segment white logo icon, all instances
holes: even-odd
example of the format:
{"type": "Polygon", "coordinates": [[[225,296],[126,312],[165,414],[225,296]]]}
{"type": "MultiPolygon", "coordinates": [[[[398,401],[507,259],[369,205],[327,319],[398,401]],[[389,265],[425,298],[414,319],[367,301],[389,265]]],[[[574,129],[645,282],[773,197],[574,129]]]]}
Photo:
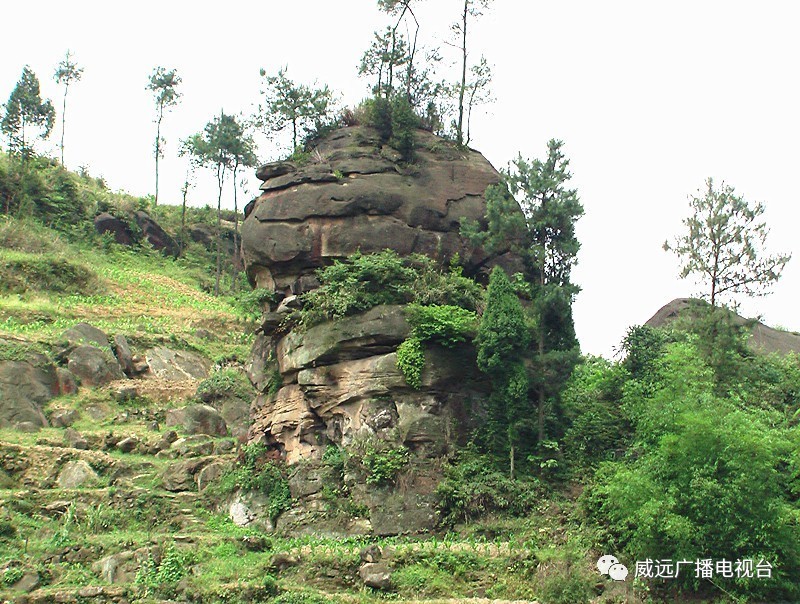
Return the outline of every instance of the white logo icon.
{"type": "Polygon", "coordinates": [[[626,566],[620,563],[616,557],[612,555],[602,555],[597,562],[597,567],[600,573],[604,575],[608,575],[613,581],[624,581],[628,574],[628,570],[626,566]]]}

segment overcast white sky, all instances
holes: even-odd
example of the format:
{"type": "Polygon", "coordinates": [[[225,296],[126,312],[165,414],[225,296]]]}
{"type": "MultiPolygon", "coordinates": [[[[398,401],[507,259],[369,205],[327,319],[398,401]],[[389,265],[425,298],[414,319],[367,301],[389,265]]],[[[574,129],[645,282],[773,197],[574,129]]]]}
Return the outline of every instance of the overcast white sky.
{"type": "MultiPolygon", "coordinates": [[[[698,190],[707,176],[726,181],[748,200],[766,203],[771,250],[795,252],[772,296],[742,303],[743,314],[762,314],[768,323],[800,331],[796,309],[800,285],[799,205],[796,173],[800,162],[800,86],[798,79],[800,4],[791,1],[675,0],[669,2],[562,0],[557,2],[498,0],[474,27],[472,59],[484,53],[494,68],[496,102],[473,120],[473,144],[499,169],[517,154],[543,156],[548,138],[562,138],[586,213],[577,228],[582,247],[574,279],[583,289],[575,305],[576,326],[584,352],[610,355],[629,325],[642,323],[669,300],[698,292],[697,286],[677,279],[678,260],[661,249],[663,241],[679,233],[688,210],[687,195],[698,190]]],[[[351,106],[367,94],[367,83],[356,77],[358,62],[374,31],[386,23],[372,0],[308,0],[297,2],[226,2],[142,1],[135,3],[42,0],[3,6],[5,28],[0,43],[0,101],[6,101],[26,63],[39,75],[44,93],[60,109],[61,93],[51,75],[68,47],[85,70],[83,80],[70,89],[67,111],[66,164],[73,168],[84,165],[114,188],[142,195],[153,190],[153,101],[145,86],[155,65],[176,68],[183,79],[181,105],[165,118],[166,156],[162,163],[160,199],[178,204],[186,163],[176,155],[179,140],[199,130],[222,108],[228,113],[251,112],[259,101],[261,67],[272,73],[288,63],[290,76],[297,81],[327,83],[351,106]]],[[[426,0],[418,11],[425,41],[440,45],[458,12],[459,0],[426,0]]],[[[191,199],[196,206],[215,202],[211,175],[199,177],[191,199]]],[[[273,159],[277,151],[264,146],[260,158],[273,159]]],[[[57,126],[48,149],[56,155],[57,126]]],[[[258,182],[252,177],[249,192],[255,195],[258,182]]]]}

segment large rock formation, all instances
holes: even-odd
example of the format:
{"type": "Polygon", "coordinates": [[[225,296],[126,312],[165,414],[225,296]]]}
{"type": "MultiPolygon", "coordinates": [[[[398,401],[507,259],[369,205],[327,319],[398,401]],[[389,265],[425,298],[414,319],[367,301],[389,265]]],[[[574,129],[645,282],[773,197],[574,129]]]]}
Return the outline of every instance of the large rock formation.
{"type": "MultiPolygon", "coordinates": [[[[772,353],[783,354],[793,353],[800,354],[800,333],[780,330],[772,328],[754,319],[746,319],[730,310],[731,321],[736,325],[744,326],[751,334],[749,344],[753,350],[767,354],[772,353]]],[[[662,327],[682,317],[695,315],[709,306],[706,301],[690,298],[679,298],[670,302],[657,311],[645,324],[651,327],[662,327]]]]}
{"type": "MultiPolygon", "coordinates": [[[[307,165],[281,161],[265,165],[257,171],[263,193],[245,209],[246,218],[242,227],[242,250],[248,276],[253,285],[281,292],[285,295],[301,293],[315,286],[314,270],[360,250],[365,254],[390,248],[403,255],[422,253],[437,259],[447,259],[457,254],[465,262],[468,272],[479,269],[487,260],[486,255],[468,244],[458,233],[463,219],[483,220],[485,216],[485,189],[500,180],[499,174],[480,153],[472,150],[458,150],[451,144],[423,130],[417,131],[414,165],[401,164],[399,153],[381,142],[374,130],[362,127],[348,127],[334,132],[313,151],[307,165]]],[[[513,260],[505,257],[494,262],[513,260]]]]}
{"type": "Polygon", "coordinates": [[[444,263],[457,254],[469,275],[476,275],[500,262],[510,271],[520,270],[519,260],[510,254],[490,257],[459,234],[464,219],[485,221],[485,189],[501,177],[479,152],[459,149],[427,132],[417,131],[414,164],[408,165],[369,128],[351,127],[338,130],[321,142],[306,165],[280,161],[259,168],[263,194],[247,207],[242,232],[242,251],[250,283],[276,292],[278,308],[268,313],[255,343],[248,373],[259,394],[251,407],[250,441],[262,442],[290,464],[303,460],[293,471],[290,486],[296,505],[277,520],[277,530],[390,534],[431,530],[437,523],[434,492],[441,477],[441,461],[463,443],[480,418],[479,403],[487,394],[487,386],[475,364],[475,351],[467,344],[453,350],[429,345],[420,389],[410,387],[397,366],[396,348],[411,332],[403,306],[377,306],[364,313],[310,327],[306,331],[278,329],[279,322],[298,302],[295,296],[318,286],[314,270],[357,252],[369,253],[391,248],[403,256],[420,252],[444,263]],[[408,470],[393,483],[378,485],[358,459],[377,449],[401,451],[410,458],[408,470]],[[338,476],[321,459],[330,444],[350,451],[351,465],[338,476]],[[348,506],[325,499],[326,487],[348,493],[348,506]]]}

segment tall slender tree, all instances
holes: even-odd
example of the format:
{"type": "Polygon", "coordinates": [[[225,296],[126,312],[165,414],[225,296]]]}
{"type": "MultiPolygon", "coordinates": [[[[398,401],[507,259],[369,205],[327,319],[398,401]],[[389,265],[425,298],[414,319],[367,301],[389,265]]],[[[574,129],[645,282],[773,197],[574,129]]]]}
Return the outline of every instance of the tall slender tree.
{"type": "Polygon", "coordinates": [[[64,59],[58,65],[54,74],[54,80],[58,83],[64,85],[62,113],[61,136],[60,146],[61,154],[61,164],[65,166],[64,153],[64,146],[67,99],[69,88],[72,83],[80,81],[83,73],[83,68],[78,66],[72,59],[72,53],[67,49],[64,59]]]}
{"type": "Polygon", "coordinates": [[[467,78],[468,68],[468,28],[470,20],[480,17],[490,4],[492,0],[464,0],[463,7],[459,20],[452,25],[451,29],[457,41],[455,44],[460,52],[460,82],[456,87],[458,99],[457,103],[456,126],[456,140],[459,145],[464,144],[464,133],[465,99],[468,92],[467,78]]]}
{"type": "Polygon", "coordinates": [[[245,120],[236,122],[239,127],[237,135],[233,139],[233,147],[232,151],[233,157],[232,176],[234,191],[234,242],[233,281],[233,290],[236,291],[238,287],[238,275],[241,262],[241,244],[239,234],[238,191],[240,184],[238,178],[240,169],[253,167],[257,166],[256,147],[250,131],[251,123],[245,120]]]}
{"type": "Polygon", "coordinates": [[[215,295],[219,295],[222,268],[221,257],[221,201],[224,184],[229,171],[233,171],[235,166],[242,166],[246,162],[254,161],[250,139],[245,135],[243,127],[235,117],[221,112],[219,116],[208,122],[203,131],[192,136],[183,143],[182,152],[191,155],[196,165],[206,167],[214,170],[218,185],[216,255],[215,295]]]}
{"type": "Polygon", "coordinates": [[[575,336],[571,305],[579,289],[571,281],[571,271],[576,262],[580,245],[575,234],[575,223],[584,214],[576,189],[568,189],[566,185],[570,178],[569,161],[562,152],[563,142],[553,139],[548,142],[548,154],[545,160],[525,160],[520,154],[505,175],[509,193],[518,201],[525,219],[525,252],[532,283],[533,308],[536,315],[536,339],[538,363],[536,388],[538,403],[538,440],[541,446],[545,439],[546,408],[549,400],[557,396],[561,386],[567,379],[576,359],[578,343],[575,336]]]}
{"type": "Polygon", "coordinates": [[[176,90],[182,81],[175,69],[169,70],[159,65],[150,76],[147,89],[153,92],[156,106],[156,118],[157,130],[154,148],[155,164],[155,194],[154,203],[158,205],[159,189],[159,160],[163,155],[163,147],[166,142],[161,135],[161,127],[164,114],[177,105],[182,94],[176,90]]]}

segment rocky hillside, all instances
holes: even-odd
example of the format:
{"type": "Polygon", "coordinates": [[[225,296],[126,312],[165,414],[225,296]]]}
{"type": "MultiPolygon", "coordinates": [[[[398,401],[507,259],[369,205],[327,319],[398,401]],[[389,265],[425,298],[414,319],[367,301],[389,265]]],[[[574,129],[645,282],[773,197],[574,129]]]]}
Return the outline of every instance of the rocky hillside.
{"type": "MultiPolygon", "coordinates": [[[[749,344],[754,350],[768,354],[772,353],[783,354],[793,353],[800,354],[800,334],[793,332],[772,328],[755,319],[747,319],[731,311],[729,315],[733,324],[743,326],[750,334],[749,344]]],[[[707,303],[701,300],[689,298],[679,298],[670,302],[657,311],[646,323],[647,326],[657,328],[667,326],[682,318],[690,319],[697,314],[697,310],[707,307],[707,303]]]]}

